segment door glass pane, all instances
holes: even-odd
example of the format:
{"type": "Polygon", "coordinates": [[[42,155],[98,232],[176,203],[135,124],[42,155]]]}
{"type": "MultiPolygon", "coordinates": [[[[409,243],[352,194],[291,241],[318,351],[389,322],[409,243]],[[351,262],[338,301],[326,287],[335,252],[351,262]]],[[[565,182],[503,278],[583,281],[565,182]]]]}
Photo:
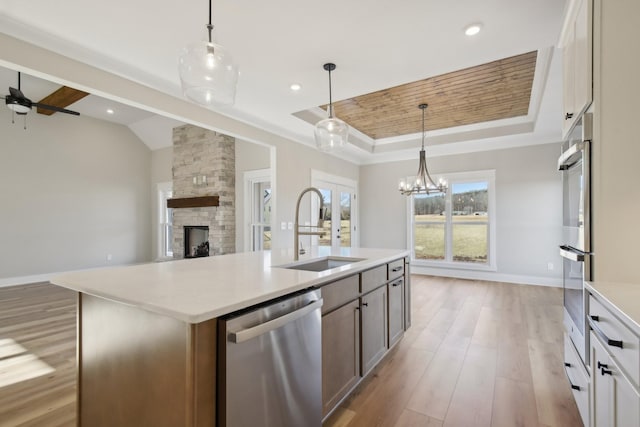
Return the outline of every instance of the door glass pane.
{"type": "MultiPolygon", "coordinates": [[[[332,244],[332,191],[327,189],[323,189],[319,189],[323,196],[323,202],[321,210],[322,210],[324,217],[324,221],[322,229],[325,233],[324,236],[319,237],[318,244],[322,246],[331,246],[332,244]]],[[[315,221],[316,216],[315,213],[312,217],[312,221],[315,221]]]]}
{"type": "Polygon", "coordinates": [[[351,247],[351,193],[345,192],[340,192],[340,247],[351,247]]]}
{"type": "Polygon", "coordinates": [[[485,180],[480,182],[467,182],[452,185],[452,249],[453,261],[479,263],[487,263],[489,218],[488,214],[488,184],[485,180]]]}
{"type": "Polygon", "coordinates": [[[257,182],[253,183],[251,199],[253,204],[252,206],[251,239],[251,250],[255,251],[271,249],[271,220],[272,192],[269,180],[262,182],[257,182]]]}
{"type": "Polygon", "coordinates": [[[442,194],[433,194],[431,195],[418,195],[414,196],[413,204],[414,210],[414,250],[416,259],[421,259],[442,260],[445,256],[445,226],[446,222],[445,205],[445,196],[442,194]]]}
{"type": "Polygon", "coordinates": [[[272,190],[270,187],[270,182],[262,183],[262,206],[261,213],[262,233],[261,237],[262,243],[262,249],[267,250],[271,250],[271,222],[272,190]]]}

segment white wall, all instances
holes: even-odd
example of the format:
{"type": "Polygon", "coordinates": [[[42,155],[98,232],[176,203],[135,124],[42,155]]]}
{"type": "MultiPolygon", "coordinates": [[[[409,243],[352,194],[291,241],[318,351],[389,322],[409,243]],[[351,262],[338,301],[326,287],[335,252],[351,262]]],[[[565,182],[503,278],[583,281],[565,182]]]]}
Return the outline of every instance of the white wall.
{"type": "MultiPolygon", "coordinates": [[[[432,174],[496,169],[496,192],[497,272],[485,275],[498,280],[559,285],[561,281],[561,259],[558,252],[562,229],[562,195],[561,176],[555,167],[559,153],[559,144],[548,144],[535,146],[444,157],[428,158],[428,167],[432,174]],[[554,270],[548,271],[547,262],[553,263],[554,270]]],[[[360,202],[361,246],[366,247],[380,247],[407,248],[406,236],[407,218],[406,197],[399,194],[397,184],[399,176],[415,175],[418,164],[418,152],[415,160],[363,166],[360,172],[360,202]]]]}
{"type": "Polygon", "coordinates": [[[27,130],[23,129],[21,118],[12,125],[10,109],[2,108],[0,114],[0,196],[2,203],[0,223],[0,284],[24,283],[25,278],[49,273],[102,266],[148,261],[151,256],[150,192],[149,187],[150,165],[150,150],[125,127],[90,118],[56,114],[49,117],[30,112],[27,117],[27,130]],[[111,261],[107,261],[107,253],[112,255],[111,261]]]}

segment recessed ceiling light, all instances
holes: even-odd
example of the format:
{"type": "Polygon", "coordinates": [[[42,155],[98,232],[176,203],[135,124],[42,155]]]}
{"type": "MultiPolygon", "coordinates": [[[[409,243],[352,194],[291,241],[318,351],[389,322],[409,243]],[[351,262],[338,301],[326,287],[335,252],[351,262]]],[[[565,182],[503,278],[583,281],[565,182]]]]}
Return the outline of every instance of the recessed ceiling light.
{"type": "Polygon", "coordinates": [[[111,115],[114,114],[114,110],[110,108],[106,110],[107,113],[111,115]]]}
{"type": "Polygon", "coordinates": [[[293,83],[295,84],[291,84],[290,89],[293,91],[299,91],[301,89],[301,85],[297,83],[293,83]]]}
{"type": "Polygon", "coordinates": [[[465,33],[467,36],[471,36],[475,35],[479,33],[482,27],[482,25],[478,23],[477,23],[469,25],[465,29],[465,33]]]}

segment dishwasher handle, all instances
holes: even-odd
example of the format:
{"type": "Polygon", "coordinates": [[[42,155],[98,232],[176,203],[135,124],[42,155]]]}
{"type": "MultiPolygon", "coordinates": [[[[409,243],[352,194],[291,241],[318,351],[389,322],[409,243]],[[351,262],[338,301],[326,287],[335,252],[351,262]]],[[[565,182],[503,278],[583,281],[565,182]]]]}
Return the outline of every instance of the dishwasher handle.
{"type": "Polygon", "coordinates": [[[297,310],[247,329],[229,333],[229,340],[234,343],[240,343],[254,338],[281,327],[302,317],[319,308],[323,305],[323,299],[319,299],[297,310]]]}

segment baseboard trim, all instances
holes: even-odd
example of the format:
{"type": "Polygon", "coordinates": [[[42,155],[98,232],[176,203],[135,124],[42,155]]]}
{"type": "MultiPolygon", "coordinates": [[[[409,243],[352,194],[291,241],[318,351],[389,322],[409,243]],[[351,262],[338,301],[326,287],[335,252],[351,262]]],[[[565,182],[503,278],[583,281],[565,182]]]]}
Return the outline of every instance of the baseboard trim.
{"type": "Polygon", "coordinates": [[[485,271],[460,270],[452,269],[446,269],[418,266],[412,263],[411,268],[411,274],[427,275],[476,280],[480,280],[521,284],[554,287],[563,287],[562,278],[531,276],[507,274],[485,271]]]}

